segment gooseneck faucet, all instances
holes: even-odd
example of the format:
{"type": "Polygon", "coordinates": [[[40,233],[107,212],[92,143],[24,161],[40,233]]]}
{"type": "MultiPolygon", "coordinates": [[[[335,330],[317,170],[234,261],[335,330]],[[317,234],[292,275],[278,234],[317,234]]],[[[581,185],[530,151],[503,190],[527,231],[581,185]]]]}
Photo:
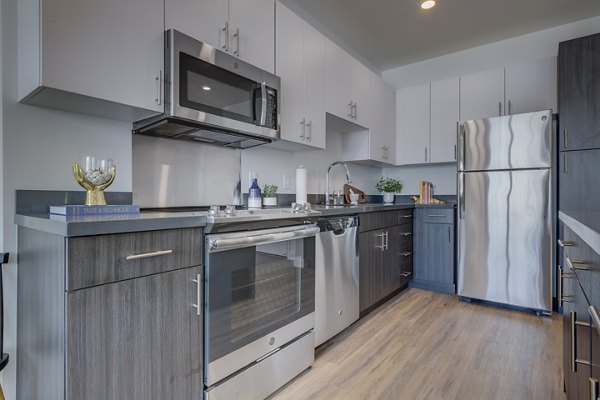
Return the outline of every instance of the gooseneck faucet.
{"type": "Polygon", "coordinates": [[[330,201],[329,182],[329,173],[333,166],[337,164],[341,164],[345,167],[346,171],[346,179],[347,183],[351,183],[352,182],[350,176],[349,170],[345,162],[340,161],[336,161],[332,163],[331,163],[329,167],[328,168],[326,178],[326,184],[325,203],[326,205],[330,205],[331,199],[330,201]]]}

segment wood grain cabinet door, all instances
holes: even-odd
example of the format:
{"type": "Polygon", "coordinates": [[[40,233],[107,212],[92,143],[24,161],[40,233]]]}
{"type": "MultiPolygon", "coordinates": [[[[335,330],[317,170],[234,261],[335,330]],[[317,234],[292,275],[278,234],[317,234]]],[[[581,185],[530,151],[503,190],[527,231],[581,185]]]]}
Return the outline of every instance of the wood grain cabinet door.
{"type": "Polygon", "coordinates": [[[193,267],[75,291],[67,294],[67,318],[66,322],[67,340],[67,400],[82,400],[137,399],[142,400],[161,399],[185,400],[201,398],[203,389],[202,360],[202,319],[194,306],[201,298],[200,283],[193,282],[201,275],[201,267],[193,267]]]}
{"type": "Polygon", "coordinates": [[[384,282],[383,253],[382,247],[384,242],[383,229],[376,231],[372,231],[359,234],[359,244],[360,254],[359,263],[360,267],[359,282],[359,298],[360,312],[362,312],[384,297],[384,289],[382,283],[384,282]]]}

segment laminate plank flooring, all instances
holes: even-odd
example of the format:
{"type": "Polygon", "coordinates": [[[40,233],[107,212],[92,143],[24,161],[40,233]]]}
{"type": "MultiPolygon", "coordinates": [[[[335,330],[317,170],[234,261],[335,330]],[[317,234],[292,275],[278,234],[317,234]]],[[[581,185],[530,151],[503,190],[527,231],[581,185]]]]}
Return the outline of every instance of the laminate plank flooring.
{"type": "Polygon", "coordinates": [[[554,313],[552,317],[539,317],[532,313],[510,310],[477,303],[465,303],[453,296],[411,288],[403,292],[317,349],[315,362],[312,367],[271,396],[270,400],[338,399],[427,400],[567,400],[563,390],[562,359],[562,324],[560,315],[554,313]]]}

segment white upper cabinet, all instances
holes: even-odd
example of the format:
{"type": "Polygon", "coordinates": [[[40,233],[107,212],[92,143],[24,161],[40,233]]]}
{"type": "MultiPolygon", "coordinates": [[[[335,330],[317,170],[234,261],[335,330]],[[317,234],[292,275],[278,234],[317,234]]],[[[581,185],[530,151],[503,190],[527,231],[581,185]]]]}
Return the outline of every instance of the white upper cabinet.
{"type": "Polygon", "coordinates": [[[526,62],[505,67],[505,92],[506,108],[507,114],[514,114],[538,111],[546,109],[551,109],[557,113],[557,57],[550,57],[526,62]]]}
{"type": "Polygon", "coordinates": [[[536,60],[531,60],[503,68],[464,75],[460,77],[460,119],[464,120],[485,118],[550,109],[557,111],[557,60],[555,56],[536,60]]]}
{"type": "Polygon", "coordinates": [[[366,67],[333,42],[327,40],[326,95],[327,99],[326,108],[329,113],[357,124],[366,127],[367,123],[370,119],[370,77],[371,71],[366,67]]]}
{"type": "Polygon", "coordinates": [[[19,0],[23,7],[35,12],[19,14],[20,35],[19,40],[19,97],[23,102],[126,121],[133,121],[154,115],[163,111],[161,80],[164,66],[164,0],[78,0],[54,0],[50,2],[35,0],[19,0]]]}
{"type": "Polygon", "coordinates": [[[165,0],[165,15],[166,29],[176,29],[186,34],[216,47],[253,65],[270,72],[274,72],[274,43],[275,31],[274,10],[275,4],[274,0],[255,0],[251,1],[243,0],[165,0]]]}
{"type": "Polygon", "coordinates": [[[431,141],[430,162],[435,163],[452,162],[456,161],[456,155],[457,123],[459,119],[459,77],[452,77],[452,78],[431,82],[431,141]]]}
{"type": "Polygon", "coordinates": [[[396,125],[397,129],[396,148],[396,165],[428,163],[430,158],[430,83],[420,85],[397,90],[396,95],[396,125]]]}
{"type": "Polygon", "coordinates": [[[396,154],[395,102],[396,94],[394,88],[390,86],[378,76],[371,72],[371,101],[369,102],[371,106],[371,120],[368,124],[370,128],[370,159],[376,161],[393,165],[396,161],[395,152],[396,154]]]}
{"type": "Polygon", "coordinates": [[[504,68],[479,72],[460,76],[460,120],[467,120],[500,116],[504,115],[505,111],[504,106],[504,68]]]}
{"type": "MultiPolygon", "coordinates": [[[[276,73],[281,79],[281,107],[284,111],[281,116],[281,139],[290,142],[305,145],[307,150],[317,148],[325,148],[325,80],[326,68],[325,64],[326,44],[326,38],[282,4],[278,3],[276,11],[276,30],[277,34],[276,47],[276,73]]],[[[276,143],[275,147],[286,147],[285,143],[276,143]]],[[[287,146],[292,150],[301,150],[301,147],[287,146]]]]}

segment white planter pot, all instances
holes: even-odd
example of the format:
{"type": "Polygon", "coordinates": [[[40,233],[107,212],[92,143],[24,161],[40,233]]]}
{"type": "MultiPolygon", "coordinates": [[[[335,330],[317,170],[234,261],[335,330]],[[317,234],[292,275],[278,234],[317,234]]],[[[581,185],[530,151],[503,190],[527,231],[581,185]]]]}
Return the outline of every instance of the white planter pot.
{"type": "Polygon", "coordinates": [[[263,206],[277,206],[277,198],[275,197],[263,197],[263,206]]]}
{"type": "Polygon", "coordinates": [[[394,203],[395,193],[391,193],[385,192],[384,191],[383,196],[384,203],[394,203]]]}

